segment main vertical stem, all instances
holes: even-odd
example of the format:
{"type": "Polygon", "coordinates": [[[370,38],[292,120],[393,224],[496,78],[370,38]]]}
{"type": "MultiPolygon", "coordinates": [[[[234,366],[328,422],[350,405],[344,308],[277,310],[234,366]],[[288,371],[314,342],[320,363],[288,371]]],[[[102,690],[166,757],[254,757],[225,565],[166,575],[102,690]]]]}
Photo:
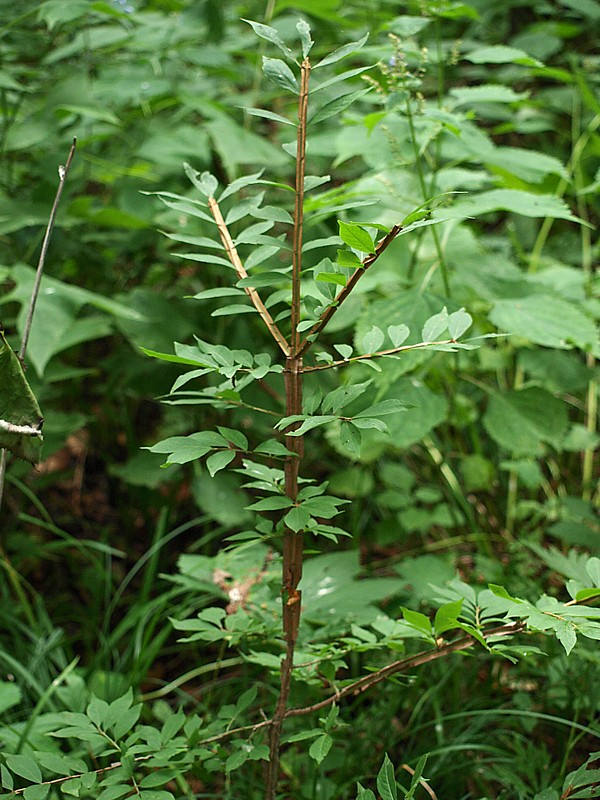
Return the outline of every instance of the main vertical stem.
{"type": "MultiPolygon", "coordinates": [[[[301,613],[301,593],[298,588],[302,575],[303,553],[303,531],[284,530],[283,553],[282,600],[282,620],[286,649],[281,668],[280,691],[270,731],[270,759],[268,767],[265,796],[267,800],[274,800],[278,781],[281,735],[289,697],[294,655],[301,613]]],[[[302,356],[298,354],[300,343],[298,325],[300,320],[304,187],[309,74],[310,63],[307,57],[302,63],[298,113],[292,270],[291,339],[291,354],[286,360],[285,381],[286,416],[302,414],[302,356]]],[[[286,447],[294,454],[287,457],[285,465],[285,491],[288,498],[295,503],[298,495],[298,480],[300,461],[303,455],[303,437],[289,435],[297,425],[289,428],[286,437],[286,447]]]]}

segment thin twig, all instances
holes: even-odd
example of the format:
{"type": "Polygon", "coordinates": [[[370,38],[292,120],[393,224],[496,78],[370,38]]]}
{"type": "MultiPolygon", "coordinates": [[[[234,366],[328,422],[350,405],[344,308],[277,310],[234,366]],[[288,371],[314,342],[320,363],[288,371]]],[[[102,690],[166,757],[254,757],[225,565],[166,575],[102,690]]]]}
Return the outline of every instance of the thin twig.
{"type": "MultiPolygon", "coordinates": [[[[208,197],[209,207],[217,225],[220,237],[229,259],[234,267],[240,279],[245,279],[249,277],[235,246],[217,202],[214,197],[208,197]]],[[[290,351],[290,346],[281,332],[264,304],[255,288],[250,286],[243,286],[244,290],[263,320],[266,326],[284,354],[289,357],[290,351]]]]}
{"type": "MultiPolygon", "coordinates": [[[[57,212],[65,182],[74,156],[77,141],[74,137],[65,166],[58,167],[59,182],[43,240],[35,278],[31,296],[18,357],[23,361],[25,356],[36,304],[39,293],[47,252],[55,222],[57,212]]],[[[0,452],[0,508],[2,507],[7,463],[7,450],[3,448],[0,452]]]]}
{"type": "MultiPolygon", "coordinates": [[[[419,783],[426,791],[433,800],[437,800],[437,796],[431,788],[425,779],[419,778],[419,783]]],[[[401,768],[408,772],[412,776],[414,776],[415,771],[407,764],[402,764],[401,768]]]]}
{"type": "Polygon", "coordinates": [[[59,204],[68,173],[74,156],[77,141],[74,137],[65,166],[58,167],[59,179],[57,190],[47,226],[40,253],[37,270],[26,320],[19,355],[20,359],[23,361],[25,356],[36,304],[38,296],[45,263],[46,256],[54,226],[59,204]]]}
{"type": "Polygon", "coordinates": [[[394,225],[390,230],[376,245],[375,252],[366,256],[350,278],[345,286],[308,332],[297,350],[299,355],[303,355],[308,351],[316,337],[325,327],[338,309],[351,293],[359,280],[366,271],[381,255],[402,230],[401,225],[394,225]]]}

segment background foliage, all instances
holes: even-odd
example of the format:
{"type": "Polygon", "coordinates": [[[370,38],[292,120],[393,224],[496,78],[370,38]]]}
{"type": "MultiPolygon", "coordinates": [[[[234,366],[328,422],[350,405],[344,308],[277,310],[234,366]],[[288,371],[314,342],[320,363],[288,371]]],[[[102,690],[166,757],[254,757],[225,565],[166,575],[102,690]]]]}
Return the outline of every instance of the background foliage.
{"type": "MultiPolygon", "coordinates": [[[[411,407],[385,420],[392,435],[366,428],[360,449],[334,425],[310,433],[304,472],[347,503],[339,521],[353,536],[334,546],[321,537],[308,541],[300,649],[326,652],[331,669],[298,678],[295,705],[318,702],[324,681],[347,680],[388,663],[390,647],[404,647],[377,619],[398,619],[404,606],[430,615],[444,603],[499,583],[515,597],[565,599],[563,579],[592,586],[589,556],[598,556],[597,428],[598,282],[594,272],[599,172],[598,56],[594,51],[600,6],[595,0],[526,3],[378,2],[217,3],[168,0],[142,3],[49,0],[2,6],[0,85],[0,267],[2,324],[16,350],[59,165],[76,134],[78,150],[55,231],[28,351],[28,378],[45,416],[43,462],[33,473],[24,462],[11,462],[1,520],[0,733],[6,768],[19,786],[39,782],[30,755],[40,751],[44,779],[87,770],[86,752],[100,752],[95,723],[117,740],[141,718],[140,753],[172,747],[181,769],[158,776],[176,796],[262,796],[263,739],[193,747],[194,729],[176,710],[198,711],[204,733],[257,720],[256,709],[274,701],[279,566],[261,541],[239,552],[223,549],[225,539],[255,529],[246,477],[179,458],[166,470],[158,441],[227,425],[257,442],[274,435],[269,417],[255,426],[246,407],[221,411],[217,402],[197,404],[181,364],[147,358],[140,349],[172,354],[174,342],[247,347],[277,355],[254,314],[226,311],[238,299],[221,293],[235,282],[204,246],[215,230],[192,212],[198,194],[184,173],[183,161],[214,174],[222,186],[267,167],[272,181],[290,182],[295,163],[284,146],[295,137],[271,115],[292,115],[294,98],[264,77],[259,56],[280,57],[240,19],[266,20],[291,46],[298,17],[310,22],[317,59],[369,32],[364,48],[329,68],[328,79],[349,69],[356,74],[322,88],[309,134],[309,173],[332,177],[306,195],[305,263],[330,279],[305,281],[304,323],[332,295],[340,220],[393,226],[424,204],[440,222],[399,238],[381,257],[328,328],[314,366],[386,348],[407,324],[413,344],[433,314],[465,308],[474,320],[473,335],[506,334],[457,353],[418,349],[397,360],[353,365],[351,385],[366,383],[369,403],[400,399],[411,407]],[[242,609],[225,611],[233,590],[251,586],[252,630],[242,609]],[[65,710],[77,715],[64,739],[43,737],[65,710]],[[267,110],[267,116],[245,114],[244,106],[267,110]],[[195,631],[183,645],[178,631],[195,631]]],[[[485,654],[456,655],[350,699],[340,713],[289,723],[285,733],[299,739],[284,752],[285,797],[349,797],[359,780],[386,798],[384,754],[389,753],[408,797],[408,771],[428,752],[425,774],[439,797],[569,797],[573,775],[598,748],[598,656],[594,640],[581,638],[574,650],[529,634],[517,644],[530,655],[514,664],[485,654]]],[[[291,209],[284,191],[260,186],[232,198],[227,219],[248,267],[257,267],[276,311],[286,314],[277,282],[261,265],[267,232],[280,233],[291,209]]],[[[248,388],[247,404],[277,406],[277,375],[265,375],[262,388],[248,388]]],[[[307,395],[325,395],[339,385],[332,369],[311,376],[307,395]]],[[[73,785],[75,796],[110,791],[73,785]]],[[[111,798],[131,791],[121,778],[111,798]]],[[[141,791],[156,793],[150,772],[141,791]]]]}

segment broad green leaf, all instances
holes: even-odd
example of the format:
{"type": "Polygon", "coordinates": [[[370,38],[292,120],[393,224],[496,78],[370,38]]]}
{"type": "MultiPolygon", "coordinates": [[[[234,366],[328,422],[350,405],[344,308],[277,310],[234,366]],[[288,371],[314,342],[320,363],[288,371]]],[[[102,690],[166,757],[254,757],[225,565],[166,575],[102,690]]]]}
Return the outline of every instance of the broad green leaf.
{"type": "Polygon", "coordinates": [[[333,742],[332,738],[328,733],[324,733],[313,741],[309,749],[309,756],[320,765],[331,749],[333,742]]]}
{"type": "Polygon", "coordinates": [[[276,45],[289,61],[297,63],[291,50],[284,42],[274,28],[261,23],[242,18],[242,21],[247,22],[253,29],[256,34],[262,38],[276,45]]]}
{"type": "Polygon", "coordinates": [[[222,451],[218,451],[209,456],[206,460],[206,466],[211,477],[224,468],[233,461],[236,456],[236,452],[232,450],[224,450],[222,451]]]}
{"type": "Polygon", "coordinates": [[[299,532],[308,526],[310,519],[310,515],[308,511],[301,506],[297,506],[293,508],[285,515],[284,520],[285,525],[295,532],[299,532]]]}
{"type": "Polygon", "coordinates": [[[472,317],[463,308],[450,314],[448,318],[448,330],[451,338],[457,340],[465,332],[469,329],[473,321],[472,317]]]}
{"type": "Polygon", "coordinates": [[[41,771],[35,760],[30,755],[14,754],[5,753],[4,757],[7,767],[15,774],[27,780],[37,784],[41,783],[43,779],[41,771]]]}
{"type": "Polygon", "coordinates": [[[386,753],[384,760],[377,777],[377,788],[380,794],[382,800],[398,800],[398,795],[393,764],[386,753]]]}
{"type": "Polygon", "coordinates": [[[463,59],[476,64],[499,64],[514,63],[526,66],[537,67],[543,66],[542,62],[520,49],[503,45],[492,45],[492,46],[476,48],[463,56],[463,59]]]}
{"type": "Polygon", "coordinates": [[[552,295],[535,294],[515,299],[496,300],[490,313],[490,320],[500,329],[522,337],[534,343],[548,347],[567,349],[576,346],[584,350],[597,349],[598,331],[593,321],[582,312],[580,307],[564,299],[552,295]]]}
{"type": "Polygon", "coordinates": [[[424,342],[432,342],[438,339],[443,332],[447,330],[449,317],[446,307],[444,307],[442,311],[430,317],[424,324],[421,335],[424,342]]]}
{"type": "Polygon", "coordinates": [[[543,443],[548,443],[558,448],[569,423],[566,407],[563,401],[536,386],[517,391],[495,392],[491,397],[483,421],[484,427],[497,444],[514,454],[538,456],[543,452],[543,443]]]}
{"type": "Polygon", "coordinates": [[[373,68],[374,65],[356,68],[346,71],[326,80],[311,89],[311,95],[325,88],[326,88],[349,79],[365,72],[373,68]]]}
{"type": "Polygon", "coordinates": [[[384,341],[385,336],[382,330],[376,326],[372,326],[370,330],[363,336],[361,343],[364,353],[368,354],[377,352],[380,348],[384,341]]]}
{"type": "Polygon", "coordinates": [[[410,329],[404,324],[392,325],[387,327],[387,333],[394,347],[399,347],[405,342],[410,333],[410,329]]]}
{"type": "Polygon", "coordinates": [[[438,609],[435,615],[434,622],[434,631],[436,638],[447,631],[457,627],[457,619],[460,614],[464,600],[457,601],[445,604],[438,609]]]}
{"type": "MultiPolygon", "coordinates": [[[[457,201],[450,209],[444,209],[444,216],[454,215],[462,217],[474,217],[500,210],[533,218],[548,217],[579,222],[578,218],[573,215],[567,205],[562,199],[552,195],[532,193],[514,189],[499,189],[472,195],[468,198],[457,201]]],[[[437,217],[436,211],[433,218],[437,217]]]]}
{"type": "Polygon", "coordinates": [[[367,253],[373,253],[375,250],[375,245],[371,236],[364,228],[355,223],[348,223],[338,220],[339,230],[339,235],[346,245],[354,249],[367,253]]]}
{"type": "Polygon", "coordinates": [[[274,59],[263,56],[262,62],[264,75],[274,83],[283,88],[298,95],[299,89],[296,77],[288,66],[284,62],[279,59],[274,59]]]}
{"type": "Polygon", "coordinates": [[[315,69],[334,63],[340,60],[362,48],[368,39],[368,33],[358,41],[349,43],[339,48],[324,58],[312,67],[315,69]]]}
{"type": "Polygon", "coordinates": [[[33,463],[39,462],[43,440],[41,430],[43,419],[37,402],[25,377],[22,365],[0,329],[0,448],[5,448],[17,456],[33,463]]]}
{"type": "Polygon", "coordinates": [[[48,795],[50,790],[50,786],[42,784],[40,785],[36,785],[30,786],[25,788],[23,792],[23,796],[25,800],[44,800],[48,795]]]}
{"type": "Polygon", "coordinates": [[[4,713],[7,710],[16,705],[21,701],[22,693],[19,687],[14,682],[0,681],[0,714],[4,713]]]}
{"type": "Polygon", "coordinates": [[[373,405],[355,415],[354,419],[358,419],[362,417],[373,417],[399,413],[407,410],[407,403],[398,399],[387,399],[373,405]]]}
{"type": "Polygon", "coordinates": [[[529,96],[529,92],[517,92],[511,88],[500,84],[488,84],[483,85],[464,87],[455,87],[450,90],[450,95],[455,102],[457,106],[464,105],[471,105],[481,103],[512,103],[524,100],[529,96]]]}
{"type": "Polygon", "coordinates": [[[334,345],[334,349],[337,350],[340,355],[345,359],[349,359],[352,355],[354,351],[352,346],[343,344],[338,345],[334,345]]]}

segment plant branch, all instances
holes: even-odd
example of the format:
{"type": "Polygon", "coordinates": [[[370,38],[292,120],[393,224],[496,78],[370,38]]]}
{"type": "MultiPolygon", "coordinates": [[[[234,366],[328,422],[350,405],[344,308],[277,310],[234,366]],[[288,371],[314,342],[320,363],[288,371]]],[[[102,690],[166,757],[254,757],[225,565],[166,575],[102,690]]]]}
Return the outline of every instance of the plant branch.
{"type": "MultiPolygon", "coordinates": [[[[265,800],[274,800],[277,788],[282,730],[286,714],[290,691],[292,671],[301,613],[301,593],[298,588],[302,575],[304,538],[302,529],[293,529],[286,525],[283,536],[282,599],[282,619],[286,650],[281,666],[279,694],[270,730],[270,755],[266,773],[265,800]]],[[[300,342],[298,326],[300,320],[304,190],[308,96],[308,88],[311,64],[306,56],[301,65],[301,75],[298,105],[298,119],[292,265],[291,329],[291,352],[288,356],[284,373],[286,417],[301,414],[303,381],[302,356],[297,352],[300,342]]],[[[297,503],[299,466],[303,453],[303,437],[290,435],[298,426],[297,422],[286,430],[286,446],[292,453],[285,459],[285,495],[293,503],[297,503]]]]}
{"type": "Polygon", "coordinates": [[[319,365],[303,367],[303,372],[309,372],[320,371],[337,367],[353,362],[394,355],[400,353],[435,346],[444,345],[444,346],[457,344],[457,341],[453,339],[449,339],[431,342],[422,342],[414,344],[402,346],[368,354],[364,354],[334,361],[329,363],[319,365]]]}
{"type": "Polygon", "coordinates": [[[394,225],[388,233],[377,243],[375,252],[368,255],[363,259],[361,266],[357,268],[344,287],[332,303],[323,313],[307,334],[297,350],[298,355],[304,355],[310,348],[315,338],[325,327],[342,304],[351,293],[359,280],[366,271],[380,256],[402,230],[401,225],[394,225]]]}
{"type": "MultiPolygon", "coordinates": [[[[235,246],[217,202],[214,197],[208,197],[209,207],[217,225],[220,237],[229,259],[234,267],[240,279],[245,279],[249,277],[235,246]]],[[[285,355],[289,356],[291,348],[262,301],[256,289],[250,286],[243,286],[244,290],[258,312],[269,331],[285,355]]]]}
{"type": "MultiPolygon", "coordinates": [[[[19,351],[19,357],[22,362],[25,356],[36,304],[39,293],[47,253],[57,214],[58,208],[66,180],[74,155],[77,141],[74,137],[65,165],[60,165],[58,169],[59,177],[59,182],[47,225],[41,249],[35,278],[19,351]]],[[[0,452],[0,507],[1,509],[4,490],[7,461],[7,450],[3,448],[0,452]]],[[[26,435],[35,435],[28,432],[26,435]]],[[[25,433],[23,430],[18,433],[25,433]]]]}

